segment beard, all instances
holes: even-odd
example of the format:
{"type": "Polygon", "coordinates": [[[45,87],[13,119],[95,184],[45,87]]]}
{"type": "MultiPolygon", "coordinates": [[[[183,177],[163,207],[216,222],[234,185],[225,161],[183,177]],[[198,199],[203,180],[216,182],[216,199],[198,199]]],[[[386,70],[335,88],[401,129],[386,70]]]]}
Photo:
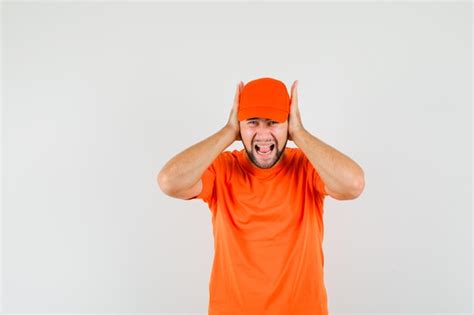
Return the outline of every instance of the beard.
{"type": "Polygon", "coordinates": [[[288,137],[285,141],[283,148],[279,151],[279,145],[278,141],[274,138],[273,140],[275,144],[275,146],[270,155],[269,159],[263,159],[256,151],[254,142],[252,139],[252,146],[250,150],[246,147],[242,139],[242,143],[246,151],[247,155],[252,163],[259,168],[266,169],[273,167],[281,158],[285,150],[288,141],[288,137]]]}

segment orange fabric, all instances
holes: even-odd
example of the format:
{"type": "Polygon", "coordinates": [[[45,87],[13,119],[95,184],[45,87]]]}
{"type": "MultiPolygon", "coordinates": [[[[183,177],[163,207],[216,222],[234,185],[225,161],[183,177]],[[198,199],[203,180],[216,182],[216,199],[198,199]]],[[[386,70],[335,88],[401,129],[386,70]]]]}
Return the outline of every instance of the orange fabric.
{"type": "Polygon", "coordinates": [[[261,169],[252,164],[248,158],[245,150],[222,151],[202,175],[203,188],[200,194],[190,199],[200,198],[207,203],[212,214],[212,219],[214,242],[214,258],[209,285],[209,315],[227,315],[234,314],[257,315],[328,315],[326,288],[324,282],[324,258],[322,246],[324,232],[323,217],[323,202],[326,195],[324,184],[316,171],[301,149],[286,147],[282,160],[270,169],[261,169]]]}

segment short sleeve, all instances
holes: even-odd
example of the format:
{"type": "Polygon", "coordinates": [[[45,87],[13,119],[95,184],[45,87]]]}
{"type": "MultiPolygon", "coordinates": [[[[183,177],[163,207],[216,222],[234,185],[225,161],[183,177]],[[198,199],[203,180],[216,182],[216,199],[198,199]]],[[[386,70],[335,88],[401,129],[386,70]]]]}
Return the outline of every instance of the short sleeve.
{"type": "Polygon", "coordinates": [[[201,177],[202,184],[202,188],[201,193],[196,196],[189,198],[188,200],[198,199],[202,199],[204,201],[209,204],[209,203],[213,196],[216,178],[215,168],[213,163],[206,169],[201,177]]]}
{"type": "MultiPolygon", "coordinates": [[[[316,189],[318,192],[323,198],[328,195],[328,194],[325,189],[325,185],[319,174],[316,169],[312,166],[311,166],[314,171],[313,172],[312,178],[313,180],[313,185],[315,185],[316,189]]],[[[311,164],[310,162],[309,164],[311,164]]]]}
{"type": "Polygon", "coordinates": [[[217,197],[217,186],[224,181],[228,181],[229,177],[231,173],[231,167],[232,155],[229,151],[224,151],[219,154],[204,172],[201,177],[202,185],[202,189],[200,194],[196,196],[190,198],[187,200],[201,199],[205,202],[211,207],[217,197]]]}
{"type": "Polygon", "coordinates": [[[315,188],[319,195],[323,198],[327,196],[328,194],[325,189],[325,184],[319,174],[317,170],[306,156],[304,156],[305,162],[307,166],[308,176],[310,184],[315,188]]]}

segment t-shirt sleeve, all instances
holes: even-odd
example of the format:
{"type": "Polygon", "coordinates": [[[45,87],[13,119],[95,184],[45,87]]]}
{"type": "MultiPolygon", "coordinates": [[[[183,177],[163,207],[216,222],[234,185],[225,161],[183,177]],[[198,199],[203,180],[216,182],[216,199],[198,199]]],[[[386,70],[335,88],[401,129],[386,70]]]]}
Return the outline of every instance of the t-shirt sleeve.
{"type": "Polygon", "coordinates": [[[214,163],[213,163],[206,169],[201,177],[202,184],[202,188],[201,193],[195,196],[188,199],[189,200],[197,199],[201,199],[207,203],[209,203],[213,197],[216,178],[215,167],[214,163]]]}
{"type": "Polygon", "coordinates": [[[227,179],[230,173],[228,170],[231,157],[231,153],[224,151],[219,154],[204,172],[201,177],[202,184],[202,188],[201,193],[196,196],[190,198],[187,200],[201,199],[205,202],[210,206],[215,200],[217,196],[217,185],[218,180],[223,180],[227,179]]]}
{"type": "Polygon", "coordinates": [[[312,167],[314,171],[313,174],[313,184],[315,185],[316,189],[318,192],[323,198],[327,196],[328,194],[325,189],[325,185],[317,170],[313,167],[312,167]]]}
{"type": "Polygon", "coordinates": [[[304,158],[307,165],[308,174],[310,183],[316,190],[319,195],[323,198],[327,196],[328,194],[325,189],[325,184],[320,176],[320,175],[317,170],[306,156],[304,158]]]}

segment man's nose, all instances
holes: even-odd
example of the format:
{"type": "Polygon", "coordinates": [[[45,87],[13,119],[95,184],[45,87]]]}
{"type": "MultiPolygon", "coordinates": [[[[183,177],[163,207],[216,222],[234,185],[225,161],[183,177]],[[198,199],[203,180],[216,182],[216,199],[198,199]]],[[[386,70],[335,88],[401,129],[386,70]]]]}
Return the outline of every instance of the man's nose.
{"type": "Polygon", "coordinates": [[[267,127],[269,126],[262,125],[264,126],[260,125],[256,128],[255,134],[256,133],[255,139],[256,138],[261,139],[257,141],[263,141],[261,142],[268,141],[273,141],[273,137],[271,132],[271,128],[267,127]]]}

